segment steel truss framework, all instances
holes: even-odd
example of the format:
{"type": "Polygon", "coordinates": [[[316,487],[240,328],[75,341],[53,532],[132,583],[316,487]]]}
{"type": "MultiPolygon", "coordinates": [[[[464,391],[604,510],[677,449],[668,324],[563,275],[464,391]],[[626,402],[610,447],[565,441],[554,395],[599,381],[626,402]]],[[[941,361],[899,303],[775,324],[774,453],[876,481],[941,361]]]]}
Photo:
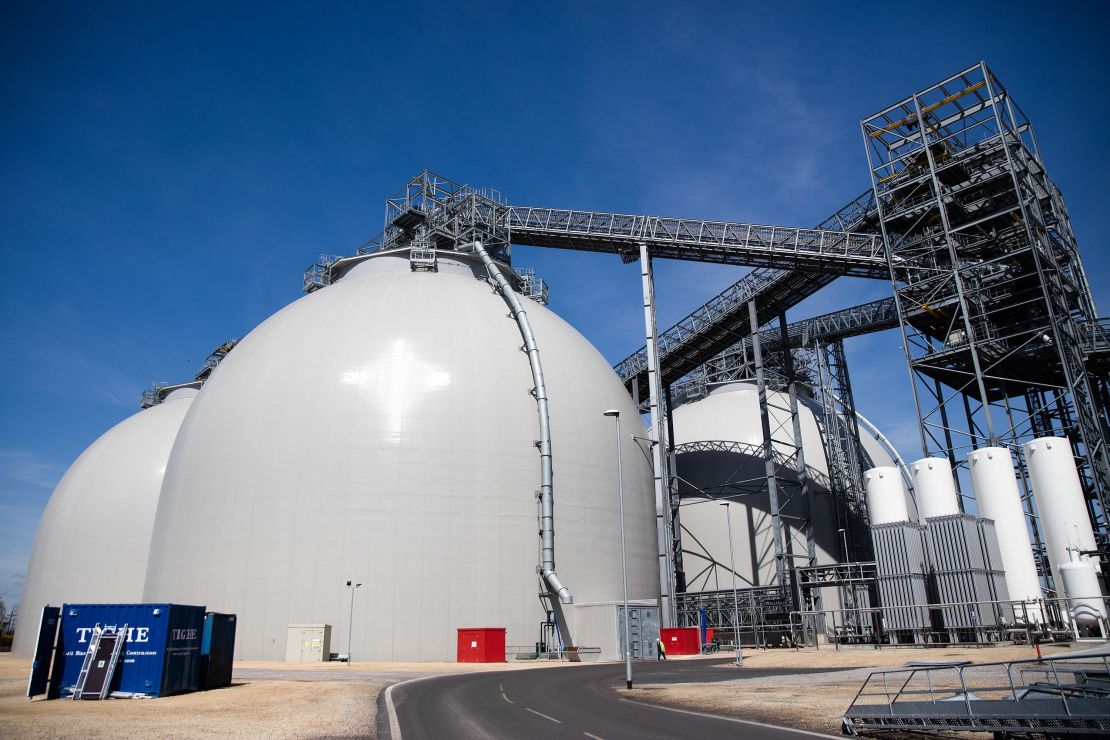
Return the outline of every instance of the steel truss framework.
{"type": "Polygon", "coordinates": [[[1105,535],[1110,462],[1107,451],[1106,378],[1091,369],[1090,359],[1105,342],[1061,194],[1045,171],[1033,130],[1016,102],[983,62],[897,103],[861,122],[913,389],[920,420],[921,443],[926,454],[948,457],[955,469],[965,465],[966,454],[976,447],[1001,444],[1013,448],[1034,437],[1051,434],[1070,437],[1096,528],[1105,535]]]}
{"type": "MultiPolygon", "coordinates": [[[[842,346],[845,337],[901,326],[925,454],[947,456],[959,470],[967,450],[988,443],[1012,446],[1034,436],[1057,434],[1071,437],[1096,529],[1107,534],[1106,495],[1110,474],[1107,427],[1110,422],[1110,325],[1098,319],[1061,194],[1044,170],[1031,125],[985,64],[978,64],[861,122],[873,187],[813,229],[518,206],[505,203],[499,194],[454,183],[425,170],[387,200],[385,231],[358,249],[360,256],[384,249],[408,249],[413,269],[436,269],[437,252],[480,239],[499,260],[510,262],[510,243],[617,254],[626,262],[639,260],[644,278],[646,347],[615,366],[638,402],[645,401],[651,410],[658,501],[669,500],[677,517],[673,452],[666,454],[671,386],[686,377],[692,381],[674,389],[679,396],[717,374],[748,368],[761,390],[767,489],[777,487],[773,429],[770,424],[762,355],[775,349],[802,347],[810,354],[796,365],[790,351],[780,358],[788,372],[780,384],[790,395],[789,425],[796,425],[796,373],[806,373],[820,405],[834,488],[852,519],[865,517],[858,474],[862,460],[842,346]],[[739,282],[660,335],[655,327],[651,260],[659,257],[755,267],[739,282]],[[891,280],[895,296],[786,326],[784,312],[843,274],[891,280]],[[851,429],[842,434],[833,417],[851,419],[851,429]]],[[[678,521],[664,516],[660,556],[672,564],[664,580],[667,599],[682,582],[678,521]]],[[[306,292],[326,286],[333,280],[336,258],[324,257],[304,275],[306,292]]],[[[798,449],[795,458],[805,479],[804,453],[798,449]]],[[[867,557],[865,552],[850,544],[850,557],[867,557]]]]}
{"type": "MultiPolygon", "coordinates": [[[[748,303],[755,302],[761,324],[770,321],[832,282],[837,276],[833,274],[763,268],[755,268],[716,297],[692,312],[660,335],[658,341],[664,384],[669,384],[695,370],[712,357],[749,336],[748,303]]],[[[849,229],[853,231],[877,230],[874,220],[873,193],[869,191],[855,199],[818,225],[817,229],[849,229]]],[[[623,382],[632,384],[633,392],[646,397],[647,369],[646,348],[642,348],[614,366],[623,382]]]]}

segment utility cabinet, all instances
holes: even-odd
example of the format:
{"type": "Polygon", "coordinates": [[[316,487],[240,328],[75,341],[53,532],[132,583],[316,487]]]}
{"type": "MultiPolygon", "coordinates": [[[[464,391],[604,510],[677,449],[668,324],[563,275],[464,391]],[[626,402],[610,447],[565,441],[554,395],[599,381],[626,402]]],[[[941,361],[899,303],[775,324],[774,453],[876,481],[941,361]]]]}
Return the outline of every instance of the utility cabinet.
{"type": "Polygon", "coordinates": [[[617,608],[618,615],[617,626],[619,651],[622,658],[625,651],[625,620],[628,618],[632,660],[657,658],[657,647],[656,642],[660,636],[659,611],[656,605],[642,606],[630,604],[627,613],[621,603],[617,608]]]}
{"type": "Polygon", "coordinates": [[[506,628],[457,628],[457,662],[500,663],[506,661],[506,628]]]}
{"type": "Polygon", "coordinates": [[[286,662],[327,662],[330,658],[331,636],[332,625],[327,624],[293,624],[288,626],[286,662]]]}

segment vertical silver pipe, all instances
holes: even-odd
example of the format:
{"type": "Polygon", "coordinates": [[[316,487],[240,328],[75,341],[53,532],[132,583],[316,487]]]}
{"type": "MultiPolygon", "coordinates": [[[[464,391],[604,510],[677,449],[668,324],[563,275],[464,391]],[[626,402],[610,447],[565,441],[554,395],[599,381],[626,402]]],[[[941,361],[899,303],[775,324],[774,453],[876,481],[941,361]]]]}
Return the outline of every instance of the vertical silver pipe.
{"type": "Polygon", "coordinates": [[[661,626],[665,628],[674,626],[676,618],[674,611],[674,569],[668,477],[666,469],[667,460],[661,410],[661,388],[658,363],[658,342],[651,258],[645,243],[639,243],[642,285],[649,394],[650,433],[656,508],[661,593],[660,598],[661,626]]]}
{"type": "Polygon", "coordinates": [[[728,502],[721,503],[726,509],[726,514],[728,533],[730,552],[730,568],[732,572],[732,586],[734,601],[734,616],[736,651],[736,662],[737,666],[742,666],[743,659],[740,636],[740,624],[738,606],[738,595],[736,577],[733,540],[731,522],[731,510],[728,502]]]}
{"type": "Polygon", "coordinates": [[[499,268],[478,240],[469,245],[481,258],[487,270],[510,309],[523,339],[534,382],[533,394],[536,398],[540,432],[541,487],[540,492],[541,513],[540,528],[542,553],[541,558],[541,576],[552,592],[557,595],[560,603],[571,604],[573,600],[568,588],[561,583],[555,571],[554,547],[552,450],[548,399],[537,345],[524,307],[499,268]]]}

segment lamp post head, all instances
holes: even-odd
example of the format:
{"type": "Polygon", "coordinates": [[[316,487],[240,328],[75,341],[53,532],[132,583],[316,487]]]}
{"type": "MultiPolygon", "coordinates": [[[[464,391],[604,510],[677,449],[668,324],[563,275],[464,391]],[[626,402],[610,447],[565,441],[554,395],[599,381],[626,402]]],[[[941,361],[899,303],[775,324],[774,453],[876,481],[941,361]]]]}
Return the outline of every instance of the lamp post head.
{"type": "Polygon", "coordinates": [[[610,409],[603,412],[603,415],[607,417],[620,417],[620,411],[616,409],[610,409]]]}

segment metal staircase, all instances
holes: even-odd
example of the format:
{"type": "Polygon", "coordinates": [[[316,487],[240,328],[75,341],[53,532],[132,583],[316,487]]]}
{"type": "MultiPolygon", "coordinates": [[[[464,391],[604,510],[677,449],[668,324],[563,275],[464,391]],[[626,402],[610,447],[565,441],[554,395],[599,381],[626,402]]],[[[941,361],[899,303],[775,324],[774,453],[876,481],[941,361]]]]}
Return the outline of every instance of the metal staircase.
{"type": "Polygon", "coordinates": [[[104,700],[110,692],[116,668],[123,649],[128,631],[128,625],[111,630],[102,629],[98,623],[94,628],[71,696],[73,700],[93,699],[104,700]]]}

